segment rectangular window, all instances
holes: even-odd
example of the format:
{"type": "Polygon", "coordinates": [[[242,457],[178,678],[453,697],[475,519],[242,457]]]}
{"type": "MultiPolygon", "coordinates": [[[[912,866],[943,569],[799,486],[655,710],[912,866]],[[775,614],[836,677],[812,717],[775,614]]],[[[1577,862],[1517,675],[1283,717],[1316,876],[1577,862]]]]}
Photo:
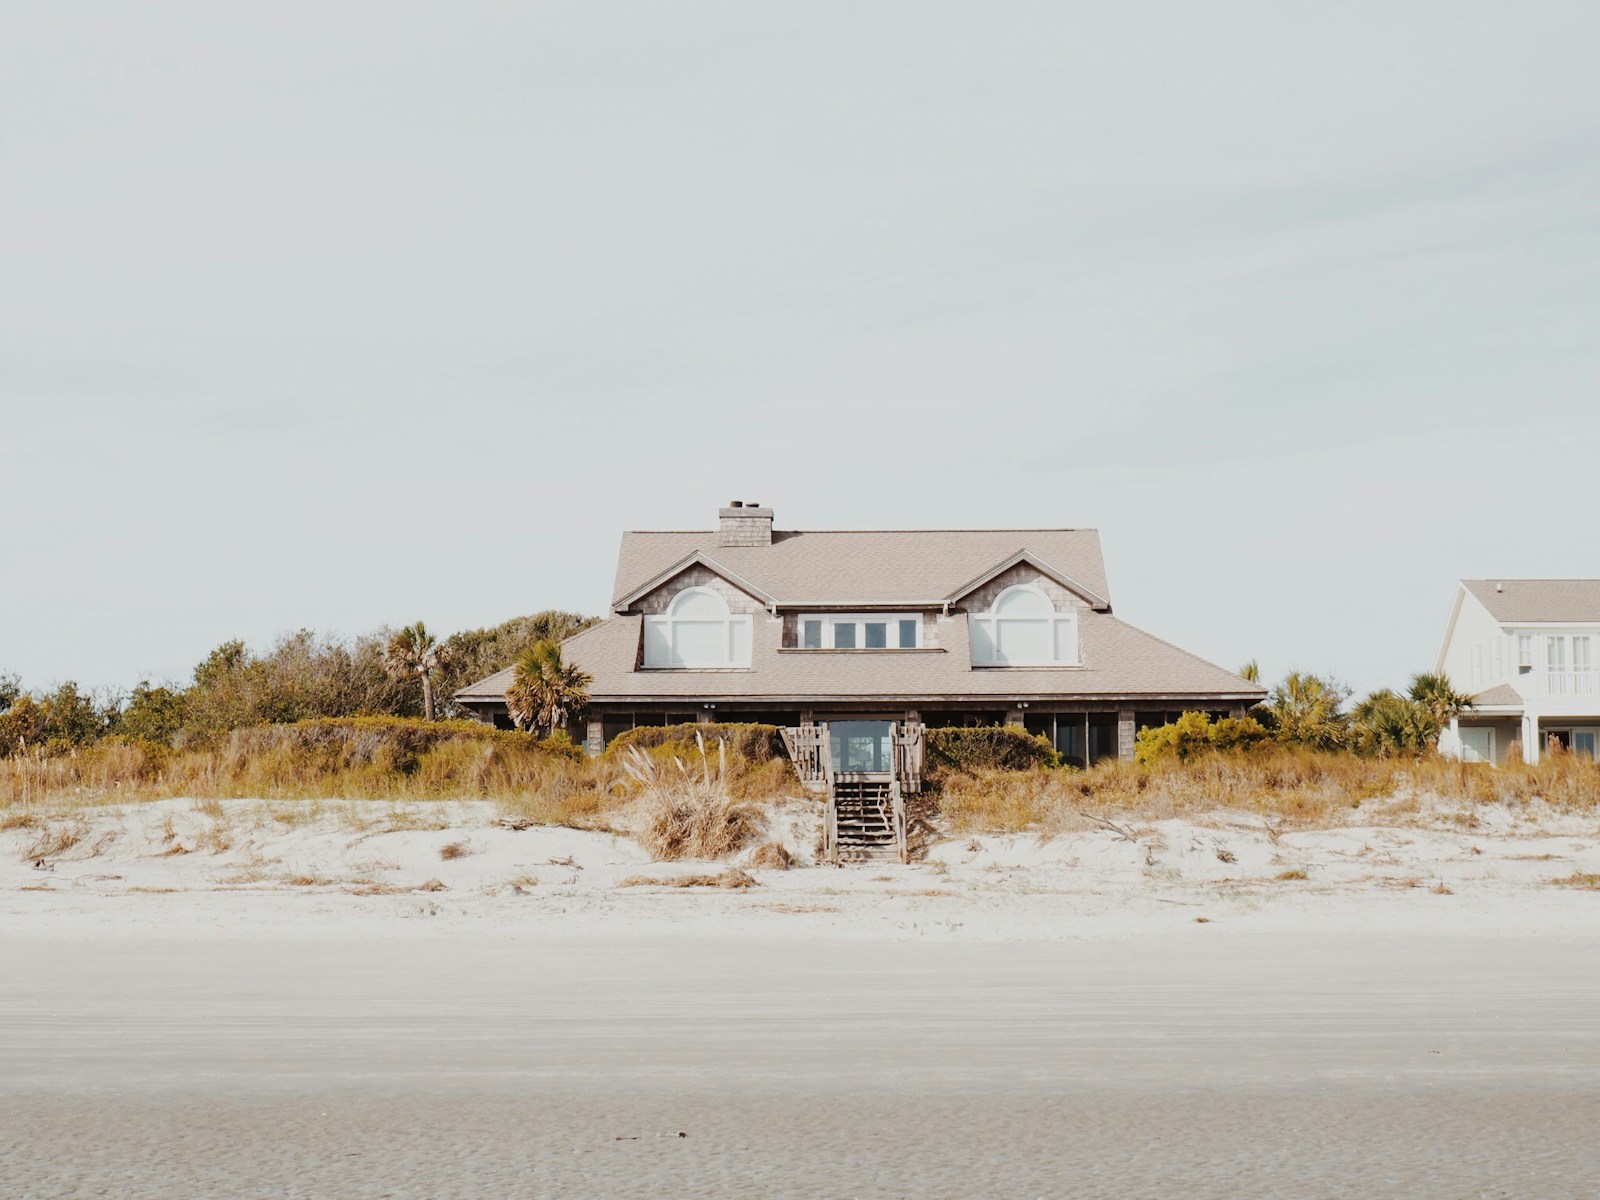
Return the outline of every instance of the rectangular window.
{"type": "Polygon", "coordinates": [[[1572,638],[1572,662],[1574,671],[1587,672],[1591,667],[1591,640],[1586,635],[1572,638]]]}
{"type": "Polygon", "coordinates": [[[828,613],[802,614],[798,615],[794,636],[796,647],[806,649],[870,650],[915,649],[919,646],[921,621],[919,617],[896,614],[828,613]]]}
{"type": "Polygon", "coordinates": [[[1003,663],[1047,663],[1053,660],[1051,622],[1042,620],[1004,620],[997,622],[997,660],[1003,663]]]}
{"type": "Polygon", "coordinates": [[[1460,735],[1463,760],[1470,763],[1492,763],[1494,759],[1494,730],[1487,728],[1460,728],[1460,735]]]}
{"type": "Polygon", "coordinates": [[[1547,662],[1548,670],[1552,672],[1563,672],[1565,668],[1566,654],[1566,639],[1562,637],[1551,636],[1546,638],[1547,648],[1547,662]]]}
{"type": "Polygon", "coordinates": [[[1518,656],[1518,664],[1520,668],[1529,669],[1533,666],[1533,635],[1522,634],[1517,636],[1518,656]]]}

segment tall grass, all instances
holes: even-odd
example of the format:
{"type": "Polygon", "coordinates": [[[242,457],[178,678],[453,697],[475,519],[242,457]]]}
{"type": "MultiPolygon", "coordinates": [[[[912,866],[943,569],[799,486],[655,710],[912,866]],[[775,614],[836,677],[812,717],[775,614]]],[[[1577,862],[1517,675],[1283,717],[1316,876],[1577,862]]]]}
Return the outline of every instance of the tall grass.
{"type": "Polygon", "coordinates": [[[943,823],[949,832],[1053,832],[1075,827],[1088,815],[1130,814],[1150,819],[1190,816],[1222,810],[1243,811],[1288,824],[1321,825],[1347,821],[1362,807],[1397,815],[1428,804],[1462,805],[1543,803],[1562,812],[1600,812],[1600,765],[1568,755],[1553,755],[1538,764],[1512,763],[1495,770],[1436,757],[1415,760],[1364,758],[1352,754],[1288,749],[1272,749],[1248,754],[1211,754],[1147,765],[1105,760],[1085,771],[970,771],[950,774],[943,780],[938,802],[943,823]]]}

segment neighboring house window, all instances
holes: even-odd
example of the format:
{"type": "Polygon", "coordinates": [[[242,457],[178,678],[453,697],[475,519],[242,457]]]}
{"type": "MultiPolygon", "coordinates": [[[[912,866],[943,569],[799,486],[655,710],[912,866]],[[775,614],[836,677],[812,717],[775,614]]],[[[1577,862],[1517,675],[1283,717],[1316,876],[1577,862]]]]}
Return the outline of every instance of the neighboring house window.
{"type": "Polygon", "coordinates": [[[972,662],[985,666],[1074,665],[1078,662],[1077,618],[1075,612],[1058,613],[1046,593],[1030,585],[1016,585],[1005,590],[996,599],[990,611],[970,614],[972,662]]]}
{"type": "Polygon", "coordinates": [[[920,645],[921,618],[889,614],[819,614],[801,616],[799,646],[806,649],[917,649],[920,645]]]}
{"type": "Polygon", "coordinates": [[[1592,671],[1591,650],[1591,638],[1587,636],[1575,636],[1572,640],[1572,666],[1575,692],[1584,695],[1593,694],[1595,687],[1592,671]]]}
{"type": "Polygon", "coordinates": [[[1490,728],[1461,728],[1459,732],[1463,760],[1470,763],[1493,763],[1495,759],[1494,752],[1494,730],[1490,728]]]}
{"type": "Polygon", "coordinates": [[[732,614],[725,599],[714,590],[704,587],[691,587],[679,592],[664,615],[646,617],[644,625],[644,666],[665,668],[716,668],[749,667],[751,658],[752,618],[748,615],[732,614]]]}
{"type": "Polygon", "coordinates": [[[1533,635],[1524,634],[1517,637],[1518,657],[1518,664],[1520,669],[1525,671],[1531,669],[1533,665],[1533,635]]]}

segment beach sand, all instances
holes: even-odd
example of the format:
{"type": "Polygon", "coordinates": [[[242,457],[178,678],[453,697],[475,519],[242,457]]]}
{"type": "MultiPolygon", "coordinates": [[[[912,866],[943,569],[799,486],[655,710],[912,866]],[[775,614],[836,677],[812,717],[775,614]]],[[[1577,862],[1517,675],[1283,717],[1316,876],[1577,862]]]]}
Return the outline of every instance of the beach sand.
{"type": "Polygon", "coordinates": [[[616,886],[629,876],[708,870],[706,864],[649,864],[629,839],[569,830],[491,828],[486,807],[461,806],[442,827],[357,835],[344,815],[240,836],[225,853],[170,853],[164,813],[143,805],[92,820],[122,822],[97,853],[38,870],[12,853],[0,869],[0,1197],[906,1196],[1327,1197],[1583,1196],[1600,1194],[1600,1157],[1591,1134],[1600,1112],[1600,895],[1550,884],[1596,863],[1582,826],[1467,831],[1357,828],[1285,834],[1166,822],[1131,843],[1105,830],[1055,840],[984,839],[939,847],[935,866],[754,872],[760,885],[739,891],[616,886]],[[248,860],[331,882],[221,881],[248,860]],[[447,891],[355,894],[439,879],[447,891]],[[465,837],[473,852],[441,860],[439,848],[465,837]]]}

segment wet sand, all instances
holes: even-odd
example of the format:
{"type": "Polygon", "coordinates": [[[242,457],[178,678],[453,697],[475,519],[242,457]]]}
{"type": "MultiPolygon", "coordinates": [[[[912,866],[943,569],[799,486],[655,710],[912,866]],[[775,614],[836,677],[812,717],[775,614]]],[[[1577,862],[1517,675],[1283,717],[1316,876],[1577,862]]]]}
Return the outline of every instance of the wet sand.
{"type": "Polygon", "coordinates": [[[1371,1197],[1585,1196],[1600,1193],[1600,1156],[1591,1133],[1600,1114],[1600,943],[1588,937],[1466,938],[1424,934],[1287,936],[1195,927],[1180,936],[994,944],[686,938],[378,937],[358,941],[0,937],[0,1197],[947,1196],[1371,1197]]]}

